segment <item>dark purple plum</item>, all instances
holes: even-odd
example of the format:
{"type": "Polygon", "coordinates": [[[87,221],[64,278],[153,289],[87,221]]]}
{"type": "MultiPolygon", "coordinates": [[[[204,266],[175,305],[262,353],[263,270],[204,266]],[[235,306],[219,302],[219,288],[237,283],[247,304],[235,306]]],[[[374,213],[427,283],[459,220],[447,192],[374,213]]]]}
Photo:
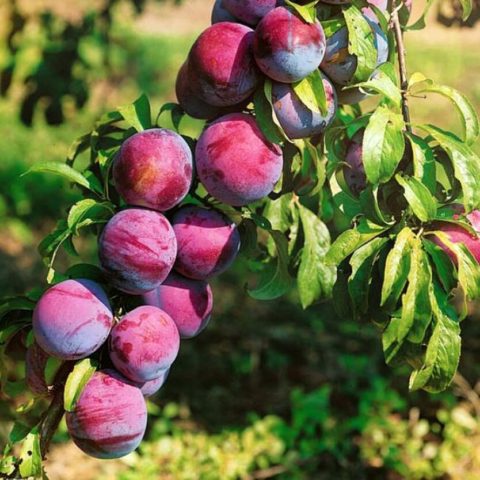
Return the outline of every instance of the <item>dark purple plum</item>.
{"type": "Polygon", "coordinates": [[[146,404],[142,393],[139,388],[124,380],[115,372],[109,370],[95,372],[84,388],[72,412],[66,412],[66,420],[69,433],[76,445],[87,454],[96,458],[105,459],[119,458],[128,454],[137,448],[144,435],[147,422],[147,413],[146,404]]]}
{"type": "Polygon", "coordinates": [[[223,0],[224,7],[235,17],[241,21],[249,25],[255,26],[265,15],[276,7],[277,0],[223,0]]]}
{"type": "Polygon", "coordinates": [[[161,211],[169,210],[180,202],[188,192],[191,186],[193,165],[191,151],[188,145],[180,135],[173,131],[166,129],[155,128],[134,134],[123,143],[113,165],[113,176],[117,190],[126,202],[131,205],[146,207],[161,211]]]}
{"type": "Polygon", "coordinates": [[[218,23],[223,22],[236,22],[239,20],[235,16],[230,13],[225,7],[223,0],[215,0],[215,2],[212,10],[211,19],[211,25],[218,23]]]}
{"type": "Polygon", "coordinates": [[[253,47],[256,62],[265,75],[279,82],[292,83],[303,79],[318,68],[324,56],[326,44],[324,32],[320,23],[308,23],[283,7],[277,7],[262,18],[256,29],[253,47]]]}
{"type": "Polygon", "coordinates": [[[240,206],[259,200],[267,195],[272,191],[282,172],[283,158],[281,149],[267,140],[259,128],[254,118],[247,114],[237,113],[223,116],[208,126],[199,138],[196,148],[196,166],[198,176],[210,195],[229,205],[240,206]]]}
{"type": "Polygon", "coordinates": [[[348,143],[345,158],[346,165],[344,168],[344,175],[346,183],[354,195],[358,196],[367,186],[367,180],[363,163],[362,152],[362,141],[363,135],[357,135],[348,143]]]}
{"type": "MultiPolygon", "coordinates": [[[[213,298],[212,291],[209,285],[206,281],[189,279],[172,272],[166,280],[158,287],[154,290],[145,294],[143,298],[146,304],[155,306],[163,310],[171,316],[178,328],[181,338],[190,338],[199,334],[206,326],[209,322],[213,305],[213,298]]],[[[181,233],[182,240],[185,233],[179,223],[178,229],[181,233]]],[[[198,253],[202,254],[205,251],[201,248],[198,253]]],[[[202,245],[206,237],[202,236],[202,245]]],[[[184,248],[182,253],[186,253],[184,248]]],[[[207,238],[205,243],[209,242],[207,238]]],[[[197,214],[195,218],[199,218],[197,214]]]]}
{"type": "Polygon", "coordinates": [[[99,257],[101,265],[107,274],[112,285],[121,291],[132,294],[142,294],[155,288],[168,276],[175,260],[177,247],[174,232],[169,222],[161,213],[151,210],[131,208],[122,211],[113,216],[105,227],[99,240],[99,257]]]}
{"type": "Polygon", "coordinates": [[[49,356],[46,352],[41,349],[35,341],[33,344],[29,346],[26,352],[25,363],[25,380],[28,387],[32,393],[39,396],[48,395],[49,392],[45,375],[45,370],[49,356]]]}
{"type": "Polygon", "coordinates": [[[173,363],[179,351],[180,341],[179,333],[175,323],[169,315],[157,307],[151,306],[141,306],[126,314],[112,330],[109,344],[111,360],[118,371],[131,381],[143,383],[160,377],[173,363]]]}
{"type": "Polygon", "coordinates": [[[170,369],[167,369],[157,378],[138,385],[144,397],[150,397],[156,394],[161,388],[165,383],[169,375],[170,369]]]}
{"type": "MultiPolygon", "coordinates": [[[[204,280],[224,272],[233,262],[240,247],[240,236],[236,225],[224,215],[218,211],[192,206],[188,206],[181,209],[173,216],[172,223],[178,243],[178,254],[174,269],[186,277],[198,280],[204,280]]],[[[211,306],[207,301],[203,314],[207,313],[211,306]]]]}
{"type": "Polygon", "coordinates": [[[337,108],[337,102],[335,90],[331,82],[323,74],[323,81],[327,102],[327,115],[323,115],[319,112],[313,111],[303,104],[293,89],[291,85],[277,82],[273,82],[272,95],[273,107],[276,115],[283,129],[289,138],[294,139],[311,137],[323,133],[333,120],[335,116],[337,108]]]}
{"type": "Polygon", "coordinates": [[[213,25],[206,29],[198,38],[191,49],[188,58],[188,75],[190,84],[193,91],[198,98],[210,105],[222,107],[231,106],[241,103],[251,96],[259,83],[260,75],[254,60],[252,46],[254,33],[252,29],[244,25],[231,22],[221,22],[213,25]]]}
{"type": "Polygon", "coordinates": [[[33,313],[33,330],[36,341],[43,350],[50,355],[63,360],[74,360],[84,358],[96,351],[104,342],[108,336],[113,325],[113,316],[107,296],[101,287],[91,280],[76,279],[64,281],[53,286],[45,292],[38,302],[33,313]]]}

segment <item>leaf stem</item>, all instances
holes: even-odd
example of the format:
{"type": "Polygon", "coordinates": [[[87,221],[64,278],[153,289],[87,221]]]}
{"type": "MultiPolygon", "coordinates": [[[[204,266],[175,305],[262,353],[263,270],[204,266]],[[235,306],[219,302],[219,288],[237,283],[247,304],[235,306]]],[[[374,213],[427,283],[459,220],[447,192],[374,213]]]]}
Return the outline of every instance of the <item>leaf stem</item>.
{"type": "Polygon", "coordinates": [[[406,129],[408,132],[412,132],[410,121],[410,113],[407,99],[408,81],[406,62],[406,52],[403,38],[403,34],[398,14],[399,7],[393,9],[391,16],[391,22],[393,26],[399,66],[399,70],[401,86],[402,110],[403,117],[406,125],[406,129]]]}

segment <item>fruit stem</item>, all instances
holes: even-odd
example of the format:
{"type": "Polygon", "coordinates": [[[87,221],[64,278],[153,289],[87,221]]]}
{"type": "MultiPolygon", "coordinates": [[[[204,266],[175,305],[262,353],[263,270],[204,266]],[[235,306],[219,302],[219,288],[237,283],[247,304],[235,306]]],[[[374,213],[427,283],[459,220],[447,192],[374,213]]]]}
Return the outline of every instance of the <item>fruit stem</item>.
{"type": "Polygon", "coordinates": [[[398,9],[396,6],[391,13],[391,22],[393,26],[396,43],[397,54],[398,58],[400,78],[401,85],[402,111],[403,117],[406,125],[406,129],[408,132],[412,132],[410,121],[410,115],[407,97],[408,82],[406,62],[406,52],[403,38],[403,34],[398,14],[398,9]]]}

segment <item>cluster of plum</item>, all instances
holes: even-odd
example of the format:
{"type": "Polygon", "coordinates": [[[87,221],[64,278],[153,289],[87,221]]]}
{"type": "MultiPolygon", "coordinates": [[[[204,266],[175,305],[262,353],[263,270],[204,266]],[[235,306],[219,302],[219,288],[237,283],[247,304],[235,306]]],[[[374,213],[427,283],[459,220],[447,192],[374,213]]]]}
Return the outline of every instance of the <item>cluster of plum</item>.
{"type": "MultiPolygon", "coordinates": [[[[334,119],[338,102],[343,104],[358,103],[366,95],[357,88],[343,88],[352,83],[357,66],[357,57],[349,52],[349,36],[347,26],[343,25],[327,38],[320,22],[309,23],[300,17],[293,8],[284,5],[282,0],[216,0],[212,14],[212,25],[199,36],[179,72],[176,83],[177,98],[184,110],[192,117],[220,122],[229,122],[228,114],[241,111],[250,103],[253,94],[265,77],[272,81],[272,103],[275,114],[286,135],[291,139],[307,138],[322,134],[334,119]],[[320,68],[327,104],[325,114],[304,104],[295,92],[294,85],[320,68]]],[[[370,7],[365,7],[362,13],[371,30],[377,52],[377,66],[387,61],[389,51],[387,38],[380,26],[377,16],[370,7]]],[[[325,0],[317,5],[318,17],[341,18],[341,5],[351,3],[344,0],[325,0]]],[[[387,7],[387,0],[370,0],[371,4],[385,11],[387,7]]]]}

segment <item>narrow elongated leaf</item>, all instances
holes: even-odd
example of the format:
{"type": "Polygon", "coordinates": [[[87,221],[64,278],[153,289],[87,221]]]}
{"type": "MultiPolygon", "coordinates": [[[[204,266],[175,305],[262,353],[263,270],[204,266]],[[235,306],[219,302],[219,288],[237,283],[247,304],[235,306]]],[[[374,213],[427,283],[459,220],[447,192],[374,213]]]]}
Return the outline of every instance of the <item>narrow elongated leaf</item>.
{"type": "Polygon", "coordinates": [[[68,228],[76,235],[78,234],[78,230],[82,227],[96,223],[103,223],[114,214],[114,206],[109,202],[97,202],[92,199],[84,199],[81,200],[71,207],[67,219],[68,228]]]}
{"type": "Polygon", "coordinates": [[[421,125],[420,128],[428,132],[439,144],[448,155],[451,160],[454,170],[455,176],[461,184],[463,193],[463,203],[467,213],[480,207],[480,176],[478,173],[480,170],[480,159],[469,146],[464,143],[454,135],[439,128],[432,125],[421,125]]]}
{"type": "Polygon", "coordinates": [[[405,196],[414,214],[420,221],[425,222],[435,219],[437,211],[437,202],[426,186],[420,182],[416,177],[403,177],[397,174],[395,178],[399,184],[403,187],[405,196]]]}
{"type": "Polygon", "coordinates": [[[152,124],[150,104],[147,96],[143,94],[132,104],[131,104],[118,108],[119,113],[121,114],[124,120],[138,132],[140,132],[146,129],[151,128],[152,124]]]}
{"type": "Polygon", "coordinates": [[[375,238],[368,243],[357,249],[352,255],[350,261],[352,271],[348,281],[348,290],[353,303],[354,311],[366,314],[368,307],[368,301],[370,285],[372,280],[372,269],[374,264],[378,257],[378,255],[382,248],[389,240],[387,237],[375,238]]]}
{"type": "Polygon", "coordinates": [[[77,401],[85,386],[97,369],[97,365],[95,361],[89,358],[87,358],[77,362],[73,369],[68,376],[65,386],[64,393],[64,408],[67,412],[71,412],[74,408],[77,401]]]}
{"type": "Polygon", "coordinates": [[[298,289],[301,303],[304,309],[321,298],[325,298],[331,295],[336,276],[336,270],[334,266],[326,264],[325,257],[330,245],[330,235],[328,230],[324,223],[313,213],[301,204],[297,204],[305,239],[298,272],[298,289]]]}
{"type": "MultiPolygon", "coordinates": [[[[265,85],[264,88],[260,87],[255,92],[253,101],[255,109],[256,120],[265,137],[272,143],[279,144],[284,140],[285,136],[278,124],[274,120],[274,112],[270,100],[271,98],[271,82],[269,87],[265,85]],[[266,97],[269,92],[270,97],[266,97]]],[[[265,84],[269,83],[267,79],[265,84]]]]}
{"type": "Polygon", "coordinates": [[[405,132],[410,143],[412,150],[412,157],[414,169],[414,176],[422,182],[429,190],[433,194],[435,194],[436,188],[436,171],[435,160],[433,151],[425,140],[409,132],[405,132]]]}
{"type": "Polygon", "coordinates": [[[426,24],[425,23],[425,19],[430,9],[433,4],[434,0],[426,0],[426,1],[423,12],[417,21],[407,27],[406,30],[420,30],[424,28],[425,28],[426,24]]]}
{"type": "Polygon", "coordinates": [[[414,235],[410,228],[404,227],[396,238],[394,246],[390,251],[387,257],[385,265],[384,278],[381,295],[381,305],[391,309],[395,309],[396,305],[405,286],[410,268],[410,256],[412,243],[414,240],[414,235]]]}
{"type": "Polygon", "coordinates": [[[434,271],[441,283],[443,287],[447,292],[451,292],[456,287],[456,280],[454,274],[453,264],[449,256],[445,253],[443,249],[431,241],[423,237],[422,241],[425,249],[432,261],[435,267],[434,271]]]}
{"type": "Polygon", "coordinates": [[[293,84],[293,90],[303,104],[311,111],[320,113],[325,116],[327,113],[327,103],[322,76],[319,69],[317,69],[309,75],[303,79],[293,84]]]}
{"type": "Polygon", "coordinates": [[[185,114],[185,113],[180,105],[175,103],[165,103],[161,108],[157,116],[156,123],[157,125],[159,121],[161,116],[165,112],[170,112],[172,124],[177,132],[179,132],[180,123],[185,114]]]}
{"type": "Polygon", "coordinates": [[[472,0],[459,0],[462,6],[463,12],[462,20],[465,21],[468,19],[472,12],[473,8],[473,4],[472,0]]]}
{"type": "Polygon", "coordinates": [[[403,155],[405,147],[405,143],[403,131],[404,127],[404,122],[401,115],[392,111],[386,107],[380,105],[371,116],[364,134],[362,148],[365,172],[369,181],[373,184],[377,184],[387,182],[394,174],[403,155]]]}
{"type": "Polygon", "coordinates": [[[37,478],[42,473],[42,461],[40,447],[40,438],[38,428],[34,427],[26,437],[22,444],[21,452],[19,458],[21,462],[19,468],[20,473],[24,478],[33,477],[37,478]]]}
{"type": "Polygon", "coordinates": [[[285,0],[285,3],[294,9],[306,22],[310,23],[314,23],[316,20],[316,13],[315,6],[318,1],[313,1],[307,4],[300,4],[289,0],[285,0]]]}

